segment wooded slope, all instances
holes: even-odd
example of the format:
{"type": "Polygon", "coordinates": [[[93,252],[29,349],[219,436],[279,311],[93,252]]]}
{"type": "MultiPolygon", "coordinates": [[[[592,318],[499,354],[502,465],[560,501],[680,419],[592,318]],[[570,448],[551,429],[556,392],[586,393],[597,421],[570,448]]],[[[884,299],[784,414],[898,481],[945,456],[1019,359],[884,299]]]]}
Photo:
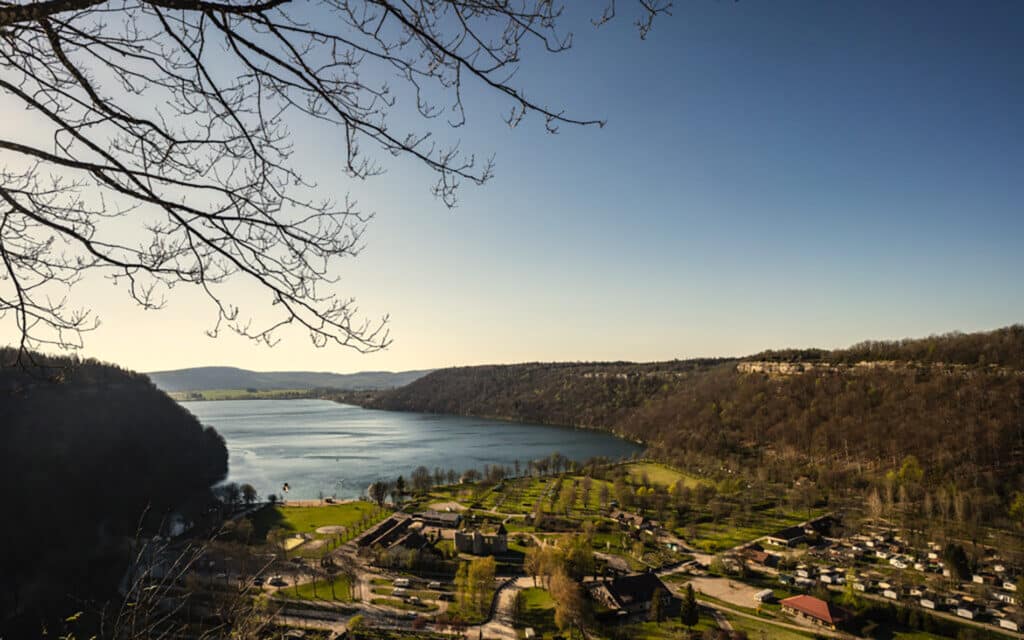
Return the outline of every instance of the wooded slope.
{"type": "MultiPolygon", "coordinates": [[[[83,601],[109,597],[123,575],[130,551],[126,542],[138,532],[153,534],[172,511],[193,518],[208,506],[211,486],[226,477],[228,455],[224,441],[213,428],[204,428],[193,415],[156,388],[146,376],[95,361],[35,356],[36,364],[27,368],[0,366],[0,486],[6,487],[0,542],[0,636],[11,630],[10,637],[30,637],[38,632],[41,619],[62,618],[84,607],[83,601]]],[[[14,361],[15,351],[0,349],[0,363],[14,361]]]]}
{"type": "Polygon", "coordinates": [[[863,486],[877,480],[911,454],[920,460],[930,487],[946,486],[949,491],[976,491],[975,515],[985,520],[1004,519],[1011,494],[1024,488],[1024,327],[1014,326],[987,333],[946,335],[917,340],[865,343],[841,351],[799,350],[760,353],[742,361],[779,360],[836,364],[792,375],[741,372],[736,360],[681,361],[650,364],[611,363],[605,364],[561,363],[456,368],[437,371],[402,388],[376,395],[368,404],[379,408],[449,413],[598,428],[648,443],[652,454],[676,463],[712,465],[780,481],[808,475],[825,488],[863,486]],[[886,362],[875,366],[849,366],[861,361],[886,362]]]}

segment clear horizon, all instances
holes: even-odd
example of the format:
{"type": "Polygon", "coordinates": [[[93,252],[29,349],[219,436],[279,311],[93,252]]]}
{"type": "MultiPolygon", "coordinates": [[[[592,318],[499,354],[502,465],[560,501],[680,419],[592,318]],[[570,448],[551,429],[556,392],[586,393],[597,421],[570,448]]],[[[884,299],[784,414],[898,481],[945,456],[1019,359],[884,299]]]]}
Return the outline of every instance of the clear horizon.
{"type": "MultiPolygon", "coordinates": [[[[195,292],[178,287],[160,312],[142,312],[108,281],[93,277],[72,290],[72,304],[92,306],[103,322],[80,353],[144,372],[203,366],[231,366],[260,371],[393,371],[533,361],[645,361],[744,355],[782,347],[844,347],[868,339],[892,339],[992,329],[1024,321],[1024,214],[1024,119],[1024,4],[994,3],[983,10],[948,2],[828,4],[783,2],[681,5],[642,42],[627,18],[595,31],[577,7],[567,16],[577,39],[568,54],[525,56],[517,80],[530,96],[580,117],[608,119],[605,129],[564,127],[552,137],[535,118],[510,131],[501,121],[508,104],[474,85],[465,94],[469,123],[438,135],[482,156],[496,154],[497,174],[492,184],[462,190],[460,206],[451,212],[429,195],[430,176],[412,161],[383,158],[388,174],[359,183],[342,178],[338,132],[298,120],[291,124],[299,167],[332,198],[350,194],[374,213],[360,257],[340,263],[338,293],[355,297],[365,318],[391,317],[392,347],[367,356],[339,347],[315,349],[301,331],[281,331],[279,346],[270,349],[226,333],[216,340],[205,337],[214,312],[195,292]]],[[[234,285],[244,316],[266,308],[264,295],[242,282],[234,285]]],[[[0,122],[0,133],[18,141],[33,132],[19,117],[0,122]]],[[[13,322],[0,323],[0,344],[13,342],[13,322]]]]}

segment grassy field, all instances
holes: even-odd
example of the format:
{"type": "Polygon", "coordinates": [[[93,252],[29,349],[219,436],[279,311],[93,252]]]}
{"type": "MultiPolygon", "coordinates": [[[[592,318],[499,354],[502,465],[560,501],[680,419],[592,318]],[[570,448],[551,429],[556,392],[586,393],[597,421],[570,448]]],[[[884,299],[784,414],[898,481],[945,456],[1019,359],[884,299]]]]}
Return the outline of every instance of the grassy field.
{"type": "Polygon", "coordinates": [[[516,626],[522,628],[533,628],[540,637],[557,633],[557,628],[554,621],[554,602],[549,592],[542,588],[527,588],[520,593],[521,612],[520,616],[516,621],[516,626]]]}
{"type": "MultiPolygon", "coordinates": [[[[628,637],[635,640],[673,640],[683,637],[688,628],[681,624],[678,620],[672,619],[661,623],[647,622],[630,625],[624,628],[628,633],[628,637]]],[[[696,631],[701,631],[718,628],[713,618],[703,611],[698,624],[689,629],[696,631]]]]}
{"type": "Polygon", "coordinates": [[[342,538],[347,540],[390,515],[389,511],[377,507],[370,503],[357,501],[333,505],[327,504],[315,506],[284,506],[278,505],[262,509],[253,516],[254,536],[257,540],[265,540],[267,532],[274,528],[281,528],[293,534],[309,534],[313,539],[326,538],[331,536],[315,533],[318,528],[328,526],[341,526],[346,528],[342,538]]]}
{"type": "Polygon", "coordinates": [[[333,579],[334,595],[333,599],[331,582],[321,580],[316,583],[316,595],[314,595],[313,583],[302,584],[297,587],[290,587],[279,589],[278,594],[289,599],[333,601],[338,602],[352,602],[351,584],[347,577],[339,575],[333,579]]]}
{"type": "Polygon", "coordinates": [[[804,633],[782,627],[766,622],[759,621],[739,616],[727,616],[726,617],[735,630],[747,632],[749,638],[754,638],[767,637],[776,640],[803,640],[814,637],[812,632],[804,633]],[[760,635],[764,631],[764,636],[760,635]]]}
{"type": "MultiPolygon", "coordinates": [[[[798,524],[808,519],[806,512],[795,513],[779,509],[753,512],[747,516],[726,518],[717,523],[702,523],[696,526],[696,538],[690,536],[690,527],[680,527],[675,532],[697,548],[710,552],[716,552],[726,550],[784,528],[798,524]]],[[[822,514],[822,510],[814,510],[811,515],[815,517],[822,514]]]]}
{"type": "Polygon", "coordinates": [[[630,484],[640,485],[645,474],[650,484],[669,487],[682,480],[686,486],[693,488],[703,481],[694,476],[689,475],[662,464],[649,462],[640,462],[627,465],[630,484]]]}
{"type": "Polygon", "coordinates": [[[282,389],[251,391],[236,389],[215,389],[211,390],[204,390],[181,392],[171,392],[167,394],[176,401],[209,401],[232,400],[270,399],[288,399],[309,397],[310,391],[303,389],[282,389]]]}

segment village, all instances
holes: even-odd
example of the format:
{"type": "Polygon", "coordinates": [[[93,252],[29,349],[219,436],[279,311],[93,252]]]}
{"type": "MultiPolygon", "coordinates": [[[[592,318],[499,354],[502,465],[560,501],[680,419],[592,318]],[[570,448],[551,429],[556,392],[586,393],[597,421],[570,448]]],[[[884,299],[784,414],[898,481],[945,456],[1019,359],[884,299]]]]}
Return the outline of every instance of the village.
{"type": "Polygon", "coordinates": [[[1021,638],[1022,611],[1017,590],[1021,570],[995,548],[981,547],[980,556],[968,558],[962,546],[919,539],[882,523],[863,523],[848,531],[840,514],[813,506],[808,509],[775,504],[757,509],[733,509],[743,492],[731,493],[729,482],[712,483],[661,464],[642,460],[586,466],[559,461],[510,473],[489,468],[449,484],[444,474],[414,474],[415,486],[370,488],[366,500],[255,504],[227,522],[225,539],[247,530],[248,548],[264,550],[264,563],[240,567],[238,547],[210,551],[198,574],[209,583],[229,585],[267,599],[276,614],[270,637],[388,637],[548,638],[785,638],[1021,638]],[[682,524],[674,514],[681,508],[727,514],[682,524]]]}

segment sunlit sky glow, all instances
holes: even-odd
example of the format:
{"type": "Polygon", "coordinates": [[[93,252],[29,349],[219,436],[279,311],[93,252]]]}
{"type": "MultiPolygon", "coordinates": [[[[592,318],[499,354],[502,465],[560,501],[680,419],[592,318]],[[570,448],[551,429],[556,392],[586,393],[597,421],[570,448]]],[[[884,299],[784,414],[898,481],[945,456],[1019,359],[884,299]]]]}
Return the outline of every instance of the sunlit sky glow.
{"type": "MultiPolygon", "coordinates": [[[[844,346],[857,341],[993,328],[1024,320],[1024,3],[810,2],[683,2],[642,43],[627,19],[595,32],[583,14],[569,16],[577,42],[571,52],[526,59],[517,78],[529,95],[581,117],[607,118],[605,129],[565,127],[552,137],[535,118],[510,131],[501,120],[509,105],[477,86],[467,87],[468,125],[454,133],[469,150],[496,154],[498,176],[484,188],[466,187],[452,212],[429,195],[430,175],[410,161],[386,159],[387,175],[353,184],[341,172],[340,134],[296,121],[293,126],[300,166],[330,195],[350,193],[375,214],[361,256],[342,264],[339,292],[356,297],[369,318],[390,314],[393,346],[380,354],[362,355],[340,348],[314,349],[302,332],[283,332],[275,349],[226,334],[215,340],[205,337],[214,313],[198,295],[178,288],[162,312],[142,312],[116,287],[98,277],[75,289],[75,297],[97,311],[104,325],[86,338],[85,354],[146,371],[214,364],[265,370],[396,370],[465,364],[565,360],[653,360],[712,355],[737,355],[784,346],[844,346]]],[[[0,325],[0,342],[11,341],[13,326],[0,325]]],[[[242,301],[263,302],[254,289],[242,293],[242,301]]]]}

